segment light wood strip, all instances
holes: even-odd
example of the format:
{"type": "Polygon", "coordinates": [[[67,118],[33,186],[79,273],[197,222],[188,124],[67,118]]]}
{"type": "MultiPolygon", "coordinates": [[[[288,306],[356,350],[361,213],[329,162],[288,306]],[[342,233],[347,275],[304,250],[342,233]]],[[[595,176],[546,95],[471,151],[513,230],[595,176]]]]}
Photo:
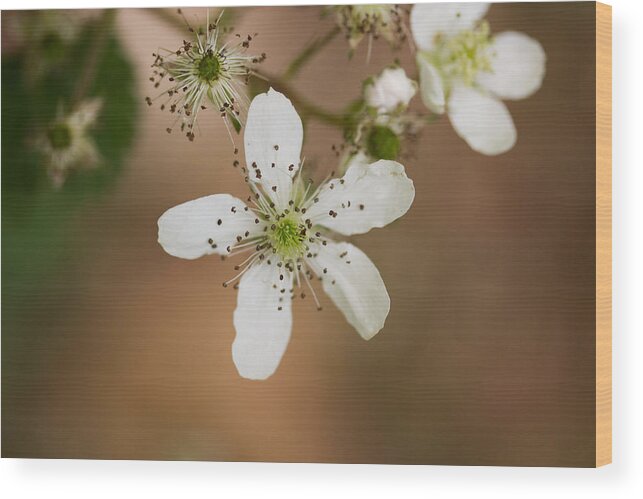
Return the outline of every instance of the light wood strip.
{"type": "Polygon", "coordinates": [[[611,139],[612,111],[611,102],[612,83],[611,79],[612,53],[612,29],[611,6],[597,3],[596,8],[596,467],[610,463],[612,459],[612,358],[611,335],[612,310],[611,269],[612,265],[611,236],[611,187],[612,153],[611,139]]]}

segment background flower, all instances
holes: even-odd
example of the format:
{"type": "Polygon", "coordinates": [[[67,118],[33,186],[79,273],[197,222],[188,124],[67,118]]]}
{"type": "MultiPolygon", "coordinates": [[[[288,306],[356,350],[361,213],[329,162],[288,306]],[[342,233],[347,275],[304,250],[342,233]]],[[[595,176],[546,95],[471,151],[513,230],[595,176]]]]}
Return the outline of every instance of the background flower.
{"type": "Polygon", "coordinates": [[[399,6],[391,4],[383,4],[361,5],[346,5],[332,7],[336,14],[338,24],[343,31],[349,43],[352,54],[364,37],[368,37],[368,52],[367,59],[370,58],[373,40],[382,37],[390,44],[395,47],[399,46],[405,39],[406,35],[402,19],[403,13],[399,6]]]}
{"type": "Polygon", "coordinates": [[[415,5],[411,13],[411,28],[418,50],[416,59],[419,68],[421,95],[424,103],[433,112],[439,114],[447,113],[456,132],[476,151],[488,155],[496,155],[507,151],[514,146],[517,134],[511,115],[501,99],[513,100],[526,98],[538,90],[544,77],[546,56],[539,42],[522,33],[506,32],[491,37],[487,22],[481,22],[490,5],[485,3],[432,3],[415,5]]]}
{"type": "Polygon", "coordinates": [[[45,132],[41,134],[36,144],[44,157],[46,167],[55,187],[61,187],[66,177],[72,169],[84,169],[96,166],[99,159],[99,154],[89,131],[94,126],[102,105],[102,101],[99,97],[81,102],[73,112],[65,115],[61,106],[55,121],[50,124],[45,132]]]}

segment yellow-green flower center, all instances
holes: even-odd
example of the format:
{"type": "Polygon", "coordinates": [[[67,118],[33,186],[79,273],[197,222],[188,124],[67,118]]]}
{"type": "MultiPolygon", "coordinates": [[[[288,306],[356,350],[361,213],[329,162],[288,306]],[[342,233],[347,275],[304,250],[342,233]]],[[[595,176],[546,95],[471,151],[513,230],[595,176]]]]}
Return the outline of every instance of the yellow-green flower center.
{"type": "Polygon", "coordinates": [[[438,36],[436,40],[436,49],[429,54],[429,59],[446,78],[461,78],[468,85],[473,85],[478,72],[492,72],[489,50],[491,43],[489,24],[484,20],[474,29],[462,31],[458,35],[451,37],[438,36]]]}
{"type": "Polygon", "coordinates": [[[273,224],[271,228],[270,241],[277,254],[278,254],[285,260],[293,260],[303,255],[305,251],[305,227],[297,218],[286,216],[273,224]]]}
{"type": "Polygon", "coordinates": [[[64,123],[61,123],[54,125],[49,129],[47,133],[47,137],[49,141],[52,148],[58,150],[67,149],[71,144],[72,136],[71,131],[68,125],[64,123]]]}
{"type": "Polygon", "coordinates": [[[221,64],[218,58],[214,53],[208,52],[199,60],[197,70],[199,78],[204,81],[209,83],[217,79],[220,74],[221,64]]]}

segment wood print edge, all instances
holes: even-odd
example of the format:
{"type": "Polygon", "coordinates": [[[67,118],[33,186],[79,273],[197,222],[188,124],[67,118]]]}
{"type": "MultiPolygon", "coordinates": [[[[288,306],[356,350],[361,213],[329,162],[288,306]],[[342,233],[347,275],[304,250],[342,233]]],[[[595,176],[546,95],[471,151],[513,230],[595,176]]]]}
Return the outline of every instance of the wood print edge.
{"type": "Polygon", "coordinates": [[[611,222],[612,200],[611,196],[612,154],[612,109],[611,105],[612,83],[612,27],[611,6],[596,2],[596,9],[596,436],[596,448],[595,463],[597,467],[611,463],[612,459],[612,313],[612,259],[611,222]]]}

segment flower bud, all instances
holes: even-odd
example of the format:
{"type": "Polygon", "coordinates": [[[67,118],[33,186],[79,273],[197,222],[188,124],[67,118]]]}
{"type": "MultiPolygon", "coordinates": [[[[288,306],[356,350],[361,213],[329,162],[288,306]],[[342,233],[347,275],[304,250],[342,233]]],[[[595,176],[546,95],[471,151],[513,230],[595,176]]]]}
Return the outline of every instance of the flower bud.
{"type": "Polygon", "coordinates": [[[370,130],[367,140],[367,152],[374,158],[390,160],[395,160],[399,154],[401,145],[399,138],[389,127],[377,125],[370,130]]]}
{"type": "Polygon", "coordinates": [[[367,105],[378,110],[378,112],[392,112],[400,108],[406,108],[417,91],[417,86],[415,82],[407,77],[403,68],[387,68],[381,74],[366,85],[364,93],[367,105]]]}

